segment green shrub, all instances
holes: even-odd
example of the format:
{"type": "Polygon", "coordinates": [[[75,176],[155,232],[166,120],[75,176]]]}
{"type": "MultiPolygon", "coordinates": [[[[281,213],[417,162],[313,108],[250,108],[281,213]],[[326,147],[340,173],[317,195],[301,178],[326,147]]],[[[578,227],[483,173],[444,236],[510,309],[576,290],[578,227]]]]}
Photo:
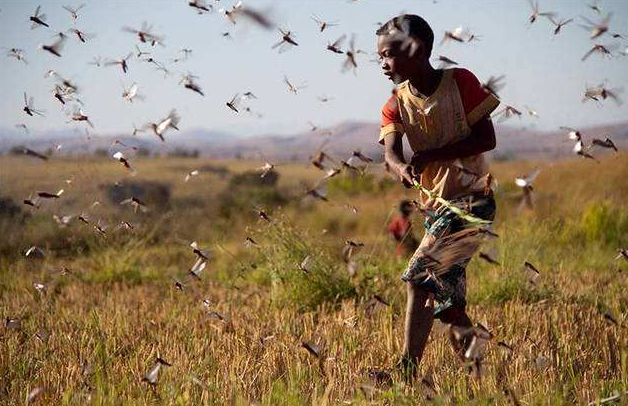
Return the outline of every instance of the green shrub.
{"type": "Polygon", "coordinates": [[[315,240],[300,234],[292,227],[280,219],[275,218],[271,223],[265,223],[254,237],[260,246],[250,248],[258,250],[260,260],[257,264],[257,272],[267,273],[271,286],[271,298],[276,305],[290,305],[304,311],[314,309],[324,303],[336,304],[347,298],[355,296],[356,292],[352,285],[344,263],[334,260],[330,252],[321,246],[316,244],[315,240]],[[310,259],[307,266],[307,273],[298,267],[308,255],[310,259]]]}
{"type": "Polygon", "coordinates": [[[135,181],[128,181],[121,184],[103,184],[99,187],[106,192],[109,202],[115,205],[119,205],[124,200],[133,197],[137,198],[143,202],[151,212],[166,210],[170,208],[171,192],[171,185],[164,182],[160,182],[143,180],[137,180],[135,181]]]}
{"type": "Polygon", "coordinates": [[[549,288],[543,284],[533,286],[527,282],[523,276],[512,273],[505,275],[501,275],[498,279],[481,278],[475,288],[470,290],[468,296],[469,303],[474,304],[478,304],[499,305],[507,302],[516,300],[525,303],[534,303],[551,297],[551,292],[549,288]]]}
{"type": "Polygon", "coordinates": [[[588,205],[584,210],[581,217],[579,227],[580,231],[589,242],[601,242],[619,247],[628,237],[628,214],[613,207],[607,202],[597,202],[588,205]]]}
{"type": "Polygon", "coordinates": [[[321,220],[321,222],[324,226],[323,227],[328,233],[332,235],[336,235],[342,232],[346,233],[350,233],[356,230],[358,226],[358,219],[356,218],[344,216],[329,216],[331,217],[321,220]]]}
{"type": "Polygon", "coordinates": [[[142,253],[146,246],[144,241],[137,241],[120,246],[94,252],[86,261],[87,267],[90,271],[80,277],[87,282],[94,283],[124,283],[134,285],[157,280],[164,277],[163,270],[159,271],[154,268],[145,264],[146,260],[142,253]]]}
{"type": "Polygon", "coordinates": [[[248,171],[243,173],[235,175],[231,178],[228,185],[218,196],[219,208],[220,215],[230,219],[235,214],[248,213],[252,216],[254,206],[269,208],[287,203],[287,199],[276,186],[279,176],[276,172],[271,171],[263,179],[258,172],[248,171]]]}
{"type": "Polygon", "coordinates": [[[240,187],[233,189],[226,188],[218,197],[219,203],[219,211],[220,215],[231,219],[235,214],[239,215],[243,214],[250,218],[254,215],[253,207],[272,208],[284,204],[288,201],[279,190],[275,188],[252,186],[249,187],[240,187]]]}
{"type": "Polygon", "coordinates": [[[350,173],[332,178],[328,183],[328,192],[331,196],[336,195],[354,196],[363,193],[373,192],[377,187],[375,176],[371,174],[358,175],[351,173],[350,173]]]}
{"type": "Polygon", "coordinates": [[[397,186],[398,182],[387,176],[381,177],[377,177],[373,174],[367,173],[360,175],[353,172],[347,172],[344,174],[330,179],[328,183],[328,191],[331,196],[337,195],[350,196],[355,196],[362,193],[379,192],[385,192],[397,186]]]}

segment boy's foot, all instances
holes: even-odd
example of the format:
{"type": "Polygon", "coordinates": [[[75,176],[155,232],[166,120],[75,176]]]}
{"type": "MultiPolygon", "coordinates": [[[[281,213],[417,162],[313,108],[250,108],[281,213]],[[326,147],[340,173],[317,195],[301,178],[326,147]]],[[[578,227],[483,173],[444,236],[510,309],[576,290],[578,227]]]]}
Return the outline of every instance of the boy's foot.
{"type": "Polygon", "coordinates": [[[410,384],[415,378],[417,374],[418,366],[415,360],[404,355],[399,360],[395,366],[395,368],[401,375],[405,383],[410,384]]]}
{"type": "Polygon", "coordinates": [[[389,388],[392,384],[392,379],[391,374],[387,371],[383,369],[372,368],[368,370],[368,377],[373,386],[380,388],[389,388]]]}

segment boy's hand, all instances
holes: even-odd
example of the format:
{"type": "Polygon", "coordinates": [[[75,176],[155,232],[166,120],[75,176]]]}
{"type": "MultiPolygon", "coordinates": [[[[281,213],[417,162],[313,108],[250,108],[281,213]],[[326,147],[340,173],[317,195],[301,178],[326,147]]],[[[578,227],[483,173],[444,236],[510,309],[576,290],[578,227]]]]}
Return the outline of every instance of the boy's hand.
{"type": "Polygon", "coordinates": [[[423,151],[419,151],[421,152],[416,152],[413,156],[411,160],[411,164],[416,172],[418,173],[422,173],[425,168],[432,160],[429,156],[427,152],[423,151]]]}
{"type": "Polygon", "coordinates": [[[406,188],[411,188],[413,187],[417,177],[412,166],[413,165],[403,164],[397,167],[397,173],[401,181],[406,188]]]}

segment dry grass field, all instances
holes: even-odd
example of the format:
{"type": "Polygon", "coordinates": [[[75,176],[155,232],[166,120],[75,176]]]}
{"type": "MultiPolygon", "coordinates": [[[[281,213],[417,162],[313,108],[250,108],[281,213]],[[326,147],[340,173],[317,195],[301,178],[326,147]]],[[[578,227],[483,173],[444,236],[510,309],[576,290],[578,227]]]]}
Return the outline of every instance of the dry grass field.
{"type": "MultiPolygon", "coordinates": [[[[327,185],[329,202],[303,200],[303,194],[322,173],[303,164],[277,165],[277,183],[261,184],[257,174],[243,175],[261,163],[208,161],[201,159],[134,159],[138,175],[131,177],[121,164],[106,158],[56,158],[46,162],[18,157],[0,157],[0,196],[4,199],[0,220],[0,315],[5,322],[0,331],[0,404],[22,405],[34,388],[44,389],[34,402],[59,405],[330,405],[334,404],[539,405],[584,405],[628,391],[628,260],[616,259],[618,247],[628,248],[628,155],[607,156],[599,163],[575,159],[553,162],[495,163],[492,168],[499,185],[497,190],[498,212],[494,230],[500,235],[482,247],[501,263],[493,266],[475,257],[468,268],[468,298],[471,317],[488,328],[495,337],[488,347],[481,377],[468,374],[449,346],[443,325],[435,325],[419,373],[426,378],[408,386],[393,368],[401,350],[406,289],[399,278],[405,262],[394,257],[394,244],[386,235],[386,224],[401,197],[415,196],[373,168],[364,177],[339,176],[327,185]],[[542,170],[535,184],[535,209],[519,211],[520,192],[512,179],[537,167],[542,170]],[[346,239],[366,244],[355,257],[359,271],[351,277],[341,255],[346,239]],[[188,244],[194,240],[211,258],[198,280],[187,275],[196,258],[188,244]],[[21,204],[32,192],[65,190],[59,199],[45,200],[38,209],[21,204]],[[162,367],[155,388],[141,381],[158,355],[172,365],[162,367]],[[132,207],[117,202],[140,193],[149,211],[134,213],[132,207]],[[533,285],[522,265],[528,260],[541,271],[533,285]],[[39,246],[44,255],[23,255],[30,246],[39,246]],[[256,216],[255,207],[268,211],[270,223],[256,216]],[[58,224],[52,216],[74,216],[67,225],[58,224]],[[309,273],[299,270],[299,263],[310,255],[309,273]],[[319,349],[318,358],[303,348],[304,341],[319,349]],[[187,171],[199,169],[200,173],[184,182],[187,171]],[[131,223],[134,229],[118,227],[121,220],[131,223]],[[76,219],[81,213],[90,223],[76,219]],[[508,343],[512,352],[496,342],[508,343]],[[377,371],[390,372],[391,380],[377,371]]],[[[418,232],[422,221],[418,214],[413,218],[418,232]]]]}

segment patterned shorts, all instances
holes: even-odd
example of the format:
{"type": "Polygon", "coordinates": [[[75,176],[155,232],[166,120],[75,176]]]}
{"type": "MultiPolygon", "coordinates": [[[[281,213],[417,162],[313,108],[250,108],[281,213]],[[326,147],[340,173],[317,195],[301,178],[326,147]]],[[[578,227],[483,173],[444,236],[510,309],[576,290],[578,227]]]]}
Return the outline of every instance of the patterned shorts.
{"type": "MultiPolygon", "coordinates": [[[[413,281],[412,283],[426,291],[433,293],[438,303],[435,307],[434,317],[438,318],[443,311],[453,306],[465,307],[466,303],[466,267],[471,258],[464,260],[453,265],[443,274],[439,276],[439,283],[430,278],[424,278],[414,281],[414,276],[425,271],[427,265],[430,261],[423,256],[424,249],[438,239],[465,229],[466,222],[449,209],[442,208],[428,215],[425,221],[425,234],[421,244],[412,257],[401,279],[407,282],[413,281]]],[[[451,200],[454,205],[462,208],[468,201],[472,203],[470,213],[482,219],[491,221],[495,218],[496,205],[493,196],[472,196],[470,201],[468,197],[451,200]]]]}

